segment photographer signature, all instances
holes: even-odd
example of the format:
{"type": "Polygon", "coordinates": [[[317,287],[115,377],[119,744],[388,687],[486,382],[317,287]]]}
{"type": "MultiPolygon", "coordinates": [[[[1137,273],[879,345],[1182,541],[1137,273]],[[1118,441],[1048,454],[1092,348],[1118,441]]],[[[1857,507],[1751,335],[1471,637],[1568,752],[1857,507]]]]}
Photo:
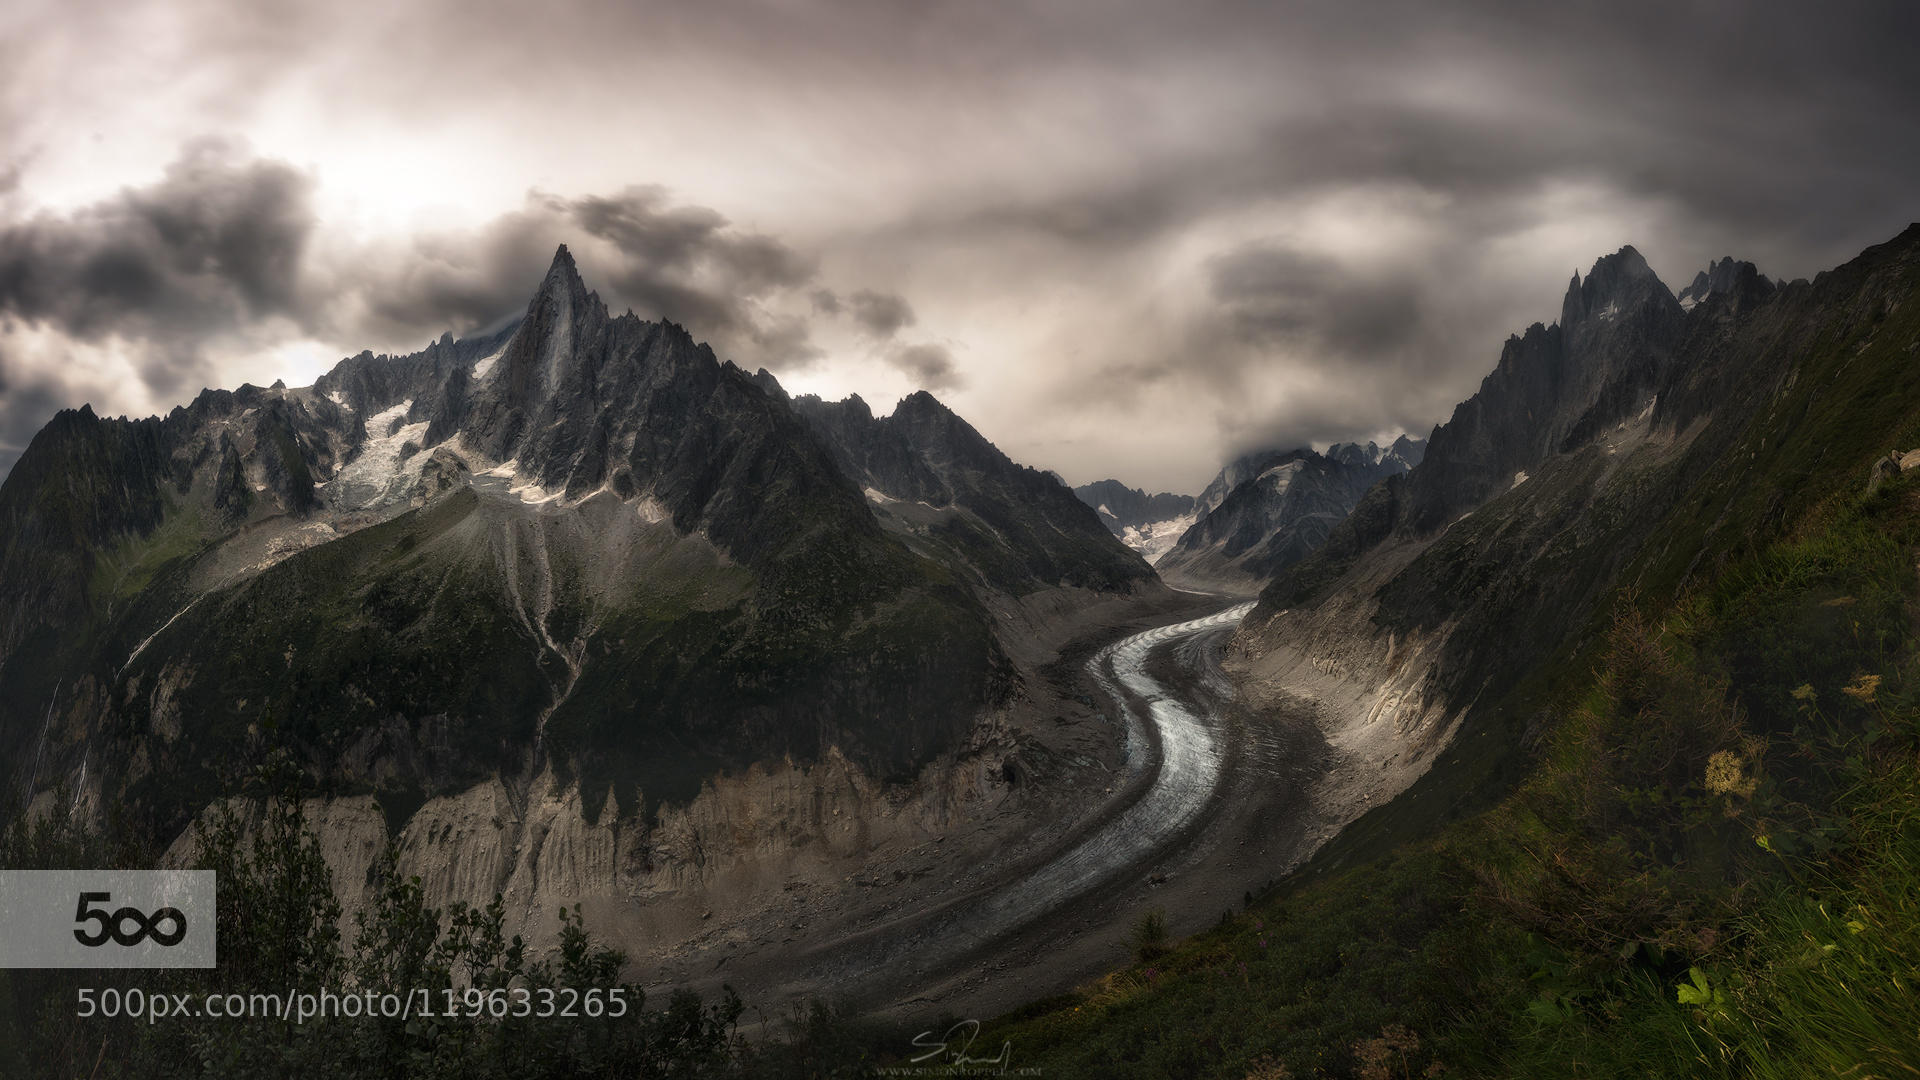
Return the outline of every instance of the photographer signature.
{"type": "Polygon", "coordinates": [[[968,1053],[979,1034],[981,1022],[977,1020],[965,1020],[954,1024],[936,1041],[931,1030],[916,1035],[912,1041],[913,1046],[927,1052],[909,1060],[915,1064],[925,1062],[951,1052],[951,1060],[944,1062],[957,1067],[972,1066],[997,1066],[1004,1070],[1010,1062],[1010,1040],[1003,1043],[998,1055],[993,1058],[975,1058],[968,1053]]]}

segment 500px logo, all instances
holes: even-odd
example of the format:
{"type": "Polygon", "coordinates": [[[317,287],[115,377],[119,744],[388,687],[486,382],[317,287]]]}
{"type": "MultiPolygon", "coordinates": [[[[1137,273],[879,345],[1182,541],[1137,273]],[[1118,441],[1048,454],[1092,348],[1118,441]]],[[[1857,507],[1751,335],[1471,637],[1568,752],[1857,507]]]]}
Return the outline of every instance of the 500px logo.
{"type": "Polygon", "coordinates": [[[0,870],[0,945],[0,968],[214,968],[217,934],[216,881],[213,871],[157,870],[0,870]]]}
{"type": "Polygon", "coordinates": [[[98,924],[98,932],[91,934],[81,928],[72,931],[76,940],[87,947],[99,947],[110,939],[121,946],[133,946],[150,937],[162,947],[174,947],[184,938],[187,928],[186,916],[175,907],[161,907],[149,915],[134,907],[121,907],[110,915],[103,910],[90,910],[90,904],[111,902],[111,892],[86,892],[79,895],[75,923],[93,921],[98,924]],[[170,921],[173,929],[164,932],[157,928],[161,921],[170,921]],[[124,929],[128,921],[132,921],[136,928],[130,933],[124,929]]]}

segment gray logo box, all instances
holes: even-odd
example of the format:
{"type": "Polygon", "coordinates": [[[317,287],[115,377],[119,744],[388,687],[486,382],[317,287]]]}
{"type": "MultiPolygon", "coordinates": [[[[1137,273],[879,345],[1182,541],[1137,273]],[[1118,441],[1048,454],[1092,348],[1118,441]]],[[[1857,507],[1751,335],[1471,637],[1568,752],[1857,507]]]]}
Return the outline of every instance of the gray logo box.
{"type": "Polygon", "coordinates": [[[217,935],[215,872],[206,870],[0,870],[0,968],[214,968],[217,935]],[[84,945],[75,932],[94,940],[105,931],[105,941],[95,946],[84,945]],[[163,909],[176,911],[184,927],[179,927],[163,909]],[[177,935],[179,939],[171,946],[162,942],[177,935]]]}

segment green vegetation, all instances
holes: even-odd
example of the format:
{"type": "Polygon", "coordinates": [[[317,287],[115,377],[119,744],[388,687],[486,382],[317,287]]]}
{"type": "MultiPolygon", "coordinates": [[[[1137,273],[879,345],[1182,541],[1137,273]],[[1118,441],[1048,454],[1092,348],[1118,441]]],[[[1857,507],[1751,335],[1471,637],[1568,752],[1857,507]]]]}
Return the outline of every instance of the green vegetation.
{"type": "Polygon", "coordinates": [[[1380,1076],[1900,1076],[1920,1060],[1920,672],[1920,483],[1906,475],[1869,495],[1829,497],[1781,540],[1736,560],[1681,600],[1660,608],[1631,593],[1619,598],[1585,677],[1561,679],[1559,717],[1527,780],[1492,808],[1345,870],[1331,862],[1213,929],[1067,997],[1037,1004],[982,1033],[983,1046],[1012,1040],[1016,1063],[1059,1075],[1380,1076]]]}
{"type": "Polygon", "coordinates": [[[88,592],[96,614],[104,623],[124,612],[117,610],[174,569],[185,566],[209,545],[209,531],[198,506],[190,502],[173,504],[155,529],[143,536],[127,534],[95,558],[88,592]]]}
{"type": "Polygon", "coordinates": [[[576,767],[584,804],[598,811],[610,786],[621,813],[653,813],[661,803],[688,802],[708,776],[770,760],[818,761],[830,746],[888,779],[909,780],[923,763],[960,740],[980,708],[1003,692],[1004,663],[982,607],[938,565],[891,544],[858,584],[825,585],[805,578],[805,567],[790,566],[762,582],[750,598],[721,610],[697,610],[667,595],[606,615],[586,644],[582,674],[546,725],[548,745],[564,769],[576,767]]]}
{"type": "Polygon", "coordinates": [[[1165,912],[1159,909],[1154,909],[1143,914],[1135,926],[1133,937],[1135,957],[1142,961],[1148,960],[1165,952],[1168,933],[1165,912]]]}
{"type": "MultiPolygon", "coordinates": [[[[386,753],[404,754],[436,739],[451,750],[442,763],[442,781],[456,787],[516,763],[536,718],[551,700],[560,661],[542,652],[489,568],[451,553],[475,510],[475,496],[462,494],[298,554],[237,586],[212,593],[182,615],[126,671],[129,735],[147,734],[143,704],[156,688],[167,685],[182,727],[179,739],[147,738],[153,768],[126,784],[127,798],[159,839],[176,834],[197,810],[278,747],[297,747],[325,762],[338,760],[348,747],[376,732],[386,753]],[[440,731],[394,719],[444,716],[440,731]],[[485,658],[487,678],[473,678],[474,658],[485,658]]],[[[349,790],[350,779],[320,771],[317,780],[334,790],[349,790]]]]}

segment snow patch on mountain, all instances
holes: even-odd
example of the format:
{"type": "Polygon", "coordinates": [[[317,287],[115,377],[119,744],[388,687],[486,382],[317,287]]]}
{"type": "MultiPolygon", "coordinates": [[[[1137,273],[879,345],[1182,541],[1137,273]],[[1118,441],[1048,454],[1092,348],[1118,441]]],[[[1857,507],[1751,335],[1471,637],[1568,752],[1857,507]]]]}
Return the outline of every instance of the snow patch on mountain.
{"type": "Polygon", "coordinates": [[[1296,460],[1264,470],[1256,481],[1275,495],[1282,495],[1287,491],[1304,466],[1303,462],[1296,460]]]}
{"type": "Polygon", "coordinates": [[[410,399],[368,417],[366,422],[367,438],[356,457],[339,471],[325,489],[326,497],[335,508],[343,510],[374,510],[408,502],[413,495],[413,482],[418,465],[425,458],[421,453],[405,454],[406,445],[412,442],[417,452],[430,425],[425,421],[406,425],[405,418],[414,402],[410,399]]]}
{"type": "Polygon", "coordinates": [[[519,471],[518,459],[511,459],[493,467],[476,473],[476,479],[487,478],[506,481],[504,486],[506,493],[529,505],[539,505],[561,501],[565,493],[564,488],[549,488],[519,471]]]}
{"type": "Polygon", "coordinates": [[[1193,511],[1173,518],[1137,525],[1126,526],[1119,535],[1122,542],[1139,553],[1151,564],[1171,550],[1185,531],[1191,527],[1197,516],[1193,511]]]}
{"type": "Polygon", "coordinates": [[[492,373],[505,350],[504,344],[502,348],[476,362],[470,374],[470,380],[477,382],[486,378],[492,373]]]}

